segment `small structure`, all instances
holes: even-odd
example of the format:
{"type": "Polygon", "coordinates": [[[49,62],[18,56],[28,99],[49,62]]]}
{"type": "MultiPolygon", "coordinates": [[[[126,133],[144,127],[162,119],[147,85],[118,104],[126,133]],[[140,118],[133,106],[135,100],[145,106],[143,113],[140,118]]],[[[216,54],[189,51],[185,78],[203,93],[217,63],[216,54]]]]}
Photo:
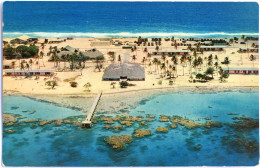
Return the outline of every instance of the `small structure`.
{"type": "Polygon", "coordinates": [[[54,70],[16,70],[18,69],[14,70],[9,69],[4,71],[6,76],[32,76],[34,75],[45,76],[54,74],[54,70]]]}
{"type": "Polygon", "coordinates": [[[74,48],[68,45],[65,47],[63,47],[58,50],[57,51],[57,56],[61,58],[62,56],[66,56],[74,54],[76,50],[78,51],[79,50],[74,48]]]}
{"type": "Polygon", "coordinates": [[[230,74],[238,74],[251,75],[249,74],[254,75],[258,75],[259,73],[259,69],[257,68],[228,68],[230,69],[226,68],[223,68],[224,71],[230,74]]]}
{"type": "Polygon", "coordinates": [[[10,40],[10,43],[13,44],[26,44],[27,42],[27,41],[17,38],[10,40]]]}
{"type": "Polygon", "coordinates": [[[75,38],[71,37],[67,37],[67,40],[73,40],[75,38]]]}
{"type": "MultiPolygon", "coordinates": [[[[226,46],[200,46],[199,48],[202,49],[204,49],[204,51],[224,51],[224,48],[226,48],[226,46]]],[[[196,46],[191,47],[197,51],[198,50],[198,47],[196,46]]]]}
{"type": "Polygon", "coordinates": [[[4,46],[6,46],[8,43],[8,41],[3,41],[4,46]]]}
{"type": "Polygon", "coordinates": [[[96,49],[90,49],[92,50],[87,50],[84,52],[80,52],[85,56],[90,57],[90,59],[94,59],[100,56],[104,56],[103,53],[96,49]]]}
{"type": "Polygon", "coordinates": [[[237,51],[240,53],[258,53],[259,49],[257,48],[251,47],[249,48],[241,48],[237,51]]]}
{"type": "Polygon", "coordinates": [[[156,51],[158,50],[153,50],[152,53],[154,55],[175,55],[173,54],[181,55],[185,55],[186,53],[186,56],[189,52],[189,50],[160,50],[156,51]]]}
{"type": "Polygon", "coordinates": [[[105,69],[102,79],[106,81],[120,81],[120,79],[124,79],[132,81],[141,81],[145,80],[145,72],[144,68],[139,65],[141,64],[123,63],[115,63],[110,65],[105,69]]]}
{"type": "Polygon", "coordinates": [[[28,38],[27,41],[30,42],[35,42],[36,41],[37,43],[38,39],[39,38],[28,38]]]}
{"type": "Polygon", "coordinates": [[[63,42],[65,40],[53,40],[48,42],[50,43],[48,44],[54,44],[57,43],[55,44],[63,42]]]}
{"type": "Polygon", "coordinates": [[[12,69],[13,67],[12,63],[4,63],[3,65],[3,69],[12,69]]]}

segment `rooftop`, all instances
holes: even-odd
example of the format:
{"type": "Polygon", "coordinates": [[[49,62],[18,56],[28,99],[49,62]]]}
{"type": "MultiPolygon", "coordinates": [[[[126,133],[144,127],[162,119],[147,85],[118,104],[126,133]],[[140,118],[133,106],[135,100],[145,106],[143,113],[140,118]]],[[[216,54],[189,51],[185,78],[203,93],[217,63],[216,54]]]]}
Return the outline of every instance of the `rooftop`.
{"type": "Polygon", "coordinates": [[[152,52],[174,52],[172,53],[177,52],[191,52],[188,50],[174,50],[168,49],[170,50],[157,50],[159,51],[155,50],[152,50],[152,52]]]}
{"type": "MultiPolygon", "coordinates": [[[[258,68],[249,68],[251,67],[247,68],[242,67],[244,68],[240,67],[237,67],[239,68],[229,68],[229,70],[258,70],[258,68]]],[[[223,70],[228,70],[228,68],[223,68],[223,70]]]]}
{"type": "Polygon", "coordinates": [[[94,49],[96,50],[92,49],[90,50],[88,50],[84,52],[81,52],[82,54],[91,58],[95,58],[99,56],[103,56],[103,53],[98,50],[94,49]]]}
{"type": "MultiPolygon", "coordinates": [[[[226,46],[200,46],[200,48],[226,48],[226,46]]],[[[192,48],[197,48],[197,46],[192,46],[192,48]]]]}
{"type": "Polygon", "coordinates": [[[110,64],[105,70],[102,78],[104,79],[102,80],[109,80],[113,79],[116,80],[121,78],[119,77],[127,77],[127,79],[132,80],[144,80],[145,78],[145,72],[144,68],[139,65],[141,64],[123,63],[116,63],[114,64],[110,64]]]}
{"type": "Polygon", "coordinates": [[[38,69],[34,70],[23,70],[17,69],[13,70],[9,69],[7,70],[3,70],[6,72],[54,72],[54,70],[45,70],[41,69],[37,70],[38,69]]]}

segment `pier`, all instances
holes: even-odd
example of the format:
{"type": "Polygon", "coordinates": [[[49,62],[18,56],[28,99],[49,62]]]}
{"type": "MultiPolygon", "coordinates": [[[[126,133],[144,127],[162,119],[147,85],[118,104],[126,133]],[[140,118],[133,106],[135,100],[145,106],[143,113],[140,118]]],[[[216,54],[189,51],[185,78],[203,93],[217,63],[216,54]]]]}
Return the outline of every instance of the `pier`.
{"type": "Polygon", "coordinates": [[[98,104],[102,94],[102,92],[100,92],[97,96],[93,104],[92,105],[92,106],[89,112],[88,113],[87,118],[86,116],[86,121],[85,119],[82,123],[82,128],[91,128],[92,126],[92,121],[91,121],[94,115],[95,110],[98,104]]]}

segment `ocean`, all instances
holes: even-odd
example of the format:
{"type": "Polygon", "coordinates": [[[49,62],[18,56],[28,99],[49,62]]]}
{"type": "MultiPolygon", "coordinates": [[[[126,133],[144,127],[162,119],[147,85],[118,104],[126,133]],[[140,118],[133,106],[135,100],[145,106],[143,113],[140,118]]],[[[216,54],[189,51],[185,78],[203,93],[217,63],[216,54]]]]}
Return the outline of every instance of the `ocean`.
{"type": "Polygon", "coordinates": [[[29,2],[8,1],[3,4],[3,20],[4,24],[3,31],[3,38],[17,37],[25,34],[34,37],[66,37],[70,36],[79,37],[136,37],[140,36],[145,37],[169,37],[173,36],[178,37],[231,37],[235,36],[239,37],[243,34],[249,36],[258,36],[259,26],[259,5],[255,2],[61,2],[43,2],[39,1],[29,2]]]}
{"type": "MultiPolygon", "coordinates": [[[[69,166],[73,167],[80,166],[201,166],[205,165],[210,166],[251,166],[259,164],[259,128],[242,128],[239,131],[234,123],[242,121],[238,118],[246,118],[246,121],[259,120],[259,95],[258,91],[227,91],[225,92],[173,92],[154,95],[137,103],[134,107],[123,110],[122,114],[147,118],[147,115],[155,115],[155,120],[143,125],[136,121],[133,125],[128,127],[124,126],[122,130],[106,129],[102,127],[107,124],[97,119],[103,116],[115,117],[115,113],[110,111],[100,114],[100,107],[97,108],[95,118],[97,122],[91,129],[81,129],[80,125],[68,124],[64,123],[58,126],[53,123],[47,124],[40,126],[34,123],[22,123],[23,120],[32,119],[66,119],[70,116],[78,121],[82,118],[76,116],[86,116],[80,110],[74,109],[69,109],[52,104],[17,95],[3,95],[3,113],[21,115],[27,118],[20,118],[17,125],[9,126],[4,126],[3,138],[2,155],[3,163],[7,166],[69,166]],[[174,129],[169,126],[171,122],[159,122],[160,115],[185,117],[186,119],[202,123],[209,121],[219,121],[223,127],[199,128],[189,129],[181,125],[174,129]],[[120,149],[114,149],[105,142],[103,138],[119,135],[133,135],[133,142],[120,149]],[[133,132],[137,129],[150,129],[153,135],[141,138],[135,138],[133,132]],[[157,127],[166,127],[170,130],[166,133],[155,132],[157,127]],[[14,129],[15,133],[8,133],[4,130],[14,129]],[[30,114],[30,110],[35,110],[35,113],[30,114]]],[[[111,126],[121,125],[116,120],[111,126]]]]}

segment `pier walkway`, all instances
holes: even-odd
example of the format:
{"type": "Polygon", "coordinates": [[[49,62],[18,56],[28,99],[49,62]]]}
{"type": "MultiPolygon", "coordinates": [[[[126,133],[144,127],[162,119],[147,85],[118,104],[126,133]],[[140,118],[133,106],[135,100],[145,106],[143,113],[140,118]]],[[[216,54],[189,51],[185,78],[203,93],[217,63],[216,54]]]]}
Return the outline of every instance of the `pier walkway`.
{"type": "Polygon", "coordinates": [[[82,123],[82,128],[90,128],[92,127],[92,123],[91,121],[94,115],[95,110],[98,104],[102,94],[102,90],[97,96],[93,104],[92,105],[92,106],[89,112],[88,113],[87,118],[86,116],[86,121],[85,119],[82,123]]]}

